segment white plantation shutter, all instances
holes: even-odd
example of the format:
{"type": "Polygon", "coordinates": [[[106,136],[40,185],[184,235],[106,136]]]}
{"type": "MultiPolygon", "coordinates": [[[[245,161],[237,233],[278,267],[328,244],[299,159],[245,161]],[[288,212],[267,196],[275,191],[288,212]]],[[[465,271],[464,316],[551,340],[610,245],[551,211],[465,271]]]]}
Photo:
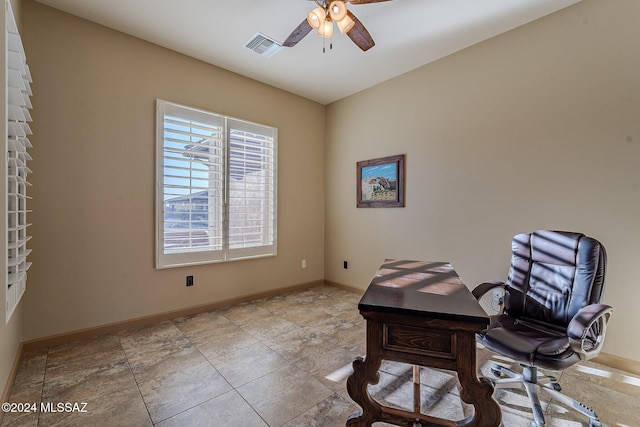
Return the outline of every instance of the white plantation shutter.
{"type": "Polygon", "coordinates": [[[234,256],[251,256],[272,251],[275,243],[275,134],[274,129],[229,119],[229,176],[228,217],[229,249],[234,256]]]}
{"type": "Polygon", "coordinates": [[[27,272],[32,264],[27,259],[32,250],[26,246],[30,238],[28,231],[29,223],[27,218],[31,211],[28,206],[29,197],[27,193],[31,184],[26,180],[31,172],[26,163],[33,160],[27,151],[33,146],[27,137],[32,134],[29,124],[32,120],[29,110],[32,106],[30,99],[32,95],[31,84],[32,80],[25,53],[12,11],[10,2],[5,2],[5,25],[4,29],[5,43],[5,60],[4,65],[5,79],[6,133],[4,157],[6,179],[5,183],[6,199],[4,206],[6,210],[5,252],[6,256],[4,263],[6,288],[0,299],[5,301],[5,321],[8,322],[26,289],[27,272]]]}
{"type": "Polygon", "coordinates": [[[157,105],[158,140],[157,147],[157,268],[203,263],[226,261],[251,257],[275,255],[276,251],[276,168],[276,129],[158,100],[157,105]]]}

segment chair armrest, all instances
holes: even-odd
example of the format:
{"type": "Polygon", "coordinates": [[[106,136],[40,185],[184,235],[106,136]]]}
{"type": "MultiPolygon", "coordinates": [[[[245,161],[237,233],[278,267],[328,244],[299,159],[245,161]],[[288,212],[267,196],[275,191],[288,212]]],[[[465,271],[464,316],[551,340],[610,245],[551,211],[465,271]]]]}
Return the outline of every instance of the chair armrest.
{"type": "Polygon", "coordinates": [[[601,349],[606,331],[606,326],[611,313],[613,311],[612,307],[602,304],[591,304],[580,309],[568,324],[567,331],[571,348],[578,354],[581,360],[587,360],[597,356],[601,349]]]}
{"type": "Polygon", "coordinates": [[[489,281],[479,284],[472,292],[473,296],[478,300],[485,294],[493,288],[500,287],[504,288],[507,285],[501,281],[489,281]]]}

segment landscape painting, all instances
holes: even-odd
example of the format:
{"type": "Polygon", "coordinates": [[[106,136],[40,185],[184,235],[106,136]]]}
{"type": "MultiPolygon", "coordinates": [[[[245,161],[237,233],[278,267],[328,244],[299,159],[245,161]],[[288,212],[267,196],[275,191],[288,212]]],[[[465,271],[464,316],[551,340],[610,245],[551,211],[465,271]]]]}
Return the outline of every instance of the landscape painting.
{"type": "Polygon", "coordinates": [[[393,156],[357,162],[357,207],[404,207],[404,155],[393,156]]]}

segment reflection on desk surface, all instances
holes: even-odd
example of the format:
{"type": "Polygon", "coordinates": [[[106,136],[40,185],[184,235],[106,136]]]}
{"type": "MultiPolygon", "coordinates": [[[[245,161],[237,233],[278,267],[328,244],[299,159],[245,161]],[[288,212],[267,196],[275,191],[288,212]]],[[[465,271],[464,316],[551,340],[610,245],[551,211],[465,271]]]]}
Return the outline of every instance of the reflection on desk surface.
{"type": "Polygon", "coordinates": [[[387,259],[379,268],[360,302],[359,307],[362,310],[419,314],[421,312],[428,314],[440,313],[442,318],[459,317],[477,321],[486,322],[488,318],[450,263],[437,261],[422,261],[387,259]]]}
{"type": "Polygon", "coordinates": [[[385,262],[377,272],[371,284],[394,288],[403,288],[410,287],[415,291],[443,295],[450,295],[456,292],[463,290],[464,284],[456,273],[451,264],[442,262],[413,261],[395,260],[386,260],[385,262]]]}

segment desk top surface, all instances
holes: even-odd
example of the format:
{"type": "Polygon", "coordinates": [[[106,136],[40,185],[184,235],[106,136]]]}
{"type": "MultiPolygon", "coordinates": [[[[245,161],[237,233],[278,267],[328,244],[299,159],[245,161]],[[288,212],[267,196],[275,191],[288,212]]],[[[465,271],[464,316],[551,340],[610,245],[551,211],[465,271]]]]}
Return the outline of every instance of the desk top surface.
{"type": "Polygon", "coordinates": [[[458,320],[486,325],[490,322],[488,316],[459,277],[451,265],[446,262],[416,261],[404,260],[385,260],[375,275],[370,285],[361,299],[358,307],[361,312],[381,312],[410,315],[414,316],[448,320],[458,320]]]}

